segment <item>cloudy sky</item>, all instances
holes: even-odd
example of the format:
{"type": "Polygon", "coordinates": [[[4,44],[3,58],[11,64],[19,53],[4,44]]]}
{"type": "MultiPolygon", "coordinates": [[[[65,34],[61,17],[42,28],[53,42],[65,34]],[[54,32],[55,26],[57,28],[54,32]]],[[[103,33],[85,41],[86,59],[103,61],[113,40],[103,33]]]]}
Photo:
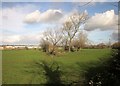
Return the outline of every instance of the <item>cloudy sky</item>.
{"type": "Polygon", "coordinates": [[[0,37],[2,37],[2,39],[0,39],[1,42],[0,43],[3,44],[39,44],[40,39],[42,36],[42,32],[48,28],[48,27],[52,27],[60,25],[68,15],[77,10],[78,11],[82,12],[86,11],[88,13],[89,17],[88,21],[86,23],[86,27],[85,25],[84,29],[88,34],[88,38],[95,43],[99,43],[103,42],[107,43],[110,38],[113,42],[117,40],[118,28],[117,24],[118,22],[118,11],[117,2],[94,2],[84,6],[83,5],[87,3],[85,2],[78,2],[80,3],[72,2],[8,2],[6,1],[6,2],[2,2],[2,5],[0,9],[0,17],[1,15],[0,20],[2,20],[2,25],[0,25],[0,29],[2,30],[2,34],[0,34],[0,37]]]}

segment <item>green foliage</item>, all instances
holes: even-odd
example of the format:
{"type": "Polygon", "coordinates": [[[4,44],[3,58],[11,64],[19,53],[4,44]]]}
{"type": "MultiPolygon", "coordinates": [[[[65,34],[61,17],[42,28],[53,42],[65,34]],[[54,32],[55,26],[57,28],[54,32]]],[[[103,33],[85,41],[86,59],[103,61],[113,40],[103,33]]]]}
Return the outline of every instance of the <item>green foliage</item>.
{"type": "Polygon", "coordinates": [[[95,63],[91,65],[95,65],[90,67],[87,69],[87,71],[86,78],[87,82],[92,81],[95,86],[97,85],[100,86],[120,86],[120,51],[118,50],[113,50],[111,55],[106,59],[101,59],[98,63],[100,64],[96,65],[96,63],[95,63]]]}

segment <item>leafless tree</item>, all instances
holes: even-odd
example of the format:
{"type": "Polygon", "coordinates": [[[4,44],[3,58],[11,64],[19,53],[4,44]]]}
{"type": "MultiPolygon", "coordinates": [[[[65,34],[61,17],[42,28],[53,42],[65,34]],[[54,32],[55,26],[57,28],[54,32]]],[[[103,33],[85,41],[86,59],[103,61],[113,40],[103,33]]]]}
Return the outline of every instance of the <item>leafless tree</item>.
{"type": "Polygon", "coordinates": [[[78,35],[78,39],[80,48],[86,47],[84,46],[86,45],[88,41],[87,34],[85,32],[81,31],[78,35]]]}
{"type": "Polygon", "coordinates": [[[65,22],[64,22],[62,31],[63,33],[63,35],[64,33],[68,41],[69,51],[70,53],[72,46],[72,44],[71,46],[72,41],[76,35],[79,31],[80,30],[80,26],[84,24],[88,17],[86,11],[82,13],[76,12],[75,11],[72,15],[71,14],[65,22]]]}
{"type": "Polygon", "coordinates": [[[40,42],[41,49],[44,50],[42,51],[48,53],[49,51],[49,47],[50,43],[45,39],[42,38],[40,42]]]}
{"type": "Polygon", "coordinates": [[[87,35],[85,32],[81,31],[80,31],[76,38],[73,39],[72,44],[74,47],[74,49],[75,47],[77,51],[82,48],[84,48],[87,44],[88,40],[87,35]]]}
{"type": "Polygon", "coordinates": [[[52,29],[49,29],[43,33],[44,37],[44,39],[50,43],[49,48],[49,53],[51,54],[55,54],[55,50],[62,38],[62,35],[60,29],[56,28],[52,29]]]}

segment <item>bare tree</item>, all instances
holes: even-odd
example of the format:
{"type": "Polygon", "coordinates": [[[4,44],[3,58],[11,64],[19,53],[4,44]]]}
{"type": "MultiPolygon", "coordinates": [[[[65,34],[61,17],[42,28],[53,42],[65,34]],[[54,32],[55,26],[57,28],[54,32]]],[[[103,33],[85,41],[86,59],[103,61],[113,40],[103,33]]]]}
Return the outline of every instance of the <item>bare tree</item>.
{"type": "Polygon", "coordinates": [[[43,51],[44,52],[48,53],[49,51],[49,47],[50,43],[45,39],[42,38],[40,42],[42,42],[40,44],[41,48],[43,51]]]}
{"type": "Polygon", "coordinates": [[[81,31],[78,35],[79,46],[80,48],[84,48],[88,41],[87,34],[85,32],[81,31]]]}
{"type": "Polygon", "coordinates": [[[77,36],[77,37],[73,39],[72,44],[74,47],[74,49],[75,47],[77,51],[82,48],[84,48],[87,44],[88,40],[87,35],[85,32],[81,31],[80,31],[77,36]]]}
{"type": "Polygon", "coordinates": [[[51,45],[49,45],[49,53],[51,54],[55,54],[55,50],[62,38],[62,36],[61,31],[57,28],[53,28],[55,29],[49,29],[43,33],[44,37],[51,45]]]}
{"type": "Polygon", "coordinates": [[[68,36],[66,37],[68,41],[69,51],[70,52],[72,47],[71,42],[72,44],[72,41],[76,35],[79,31],[80,30],[80,26],[83,25],[88,17],[86,11],[82,13],[76,12],[75,12],[71,15],[69,17],[66,22],[64,22],[63,27],[63,31],[62,31],[64,35],[65,33],[65,36],[68,36]]]}
{"type": "Polygon", "coordinates": [[[63,37],[61,43],[63,47],[63,48],[66,52],[68,49],[68,34],[66,34],[65,30],[64,32],[64,28],[63,26],[62,31],[63,37]]]}
{"type": "Polygon", "coordinates": [[[72,43],[72,47],[73,45],[77,52],[80,48],[79,41],[78,39],[73,39],[72,43]]]}

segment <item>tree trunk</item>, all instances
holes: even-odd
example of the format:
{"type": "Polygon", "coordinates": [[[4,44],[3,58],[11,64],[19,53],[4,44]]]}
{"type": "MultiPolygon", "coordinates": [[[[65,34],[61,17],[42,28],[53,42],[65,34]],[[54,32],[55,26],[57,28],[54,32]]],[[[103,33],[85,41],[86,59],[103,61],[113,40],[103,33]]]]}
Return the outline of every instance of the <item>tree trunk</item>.
{"type": "Polygon", "coordinates": [[[69,52],[71,52],[71,40],[70,38],[69,45],[69,52]]]}
{"type": "Polygon", "coordinates": [[[53,55],[55,55],[55,51],[56,45],[53,45],[52,51],[50,53],[53,55]]]}

